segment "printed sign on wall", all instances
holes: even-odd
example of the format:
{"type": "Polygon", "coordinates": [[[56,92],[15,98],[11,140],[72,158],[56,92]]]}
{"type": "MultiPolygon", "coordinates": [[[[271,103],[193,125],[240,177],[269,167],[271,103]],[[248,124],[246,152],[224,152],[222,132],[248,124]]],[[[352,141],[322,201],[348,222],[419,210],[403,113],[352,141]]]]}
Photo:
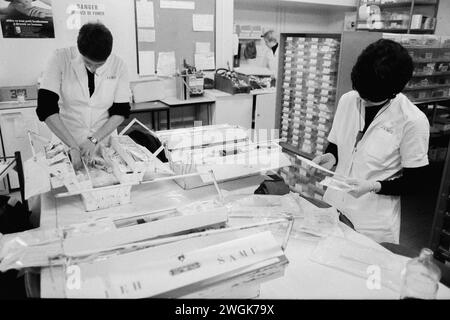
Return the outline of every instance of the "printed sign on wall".
{"type": "Polygon", "coordinates": [[[105,4],[89,3],[81,3],[81,2],[69,6],[66,11],[69,16],[66,23],[69,30],[79,30],[82,25],[90,21],[100,21],[104,18],[105,14],[105,4]]]}

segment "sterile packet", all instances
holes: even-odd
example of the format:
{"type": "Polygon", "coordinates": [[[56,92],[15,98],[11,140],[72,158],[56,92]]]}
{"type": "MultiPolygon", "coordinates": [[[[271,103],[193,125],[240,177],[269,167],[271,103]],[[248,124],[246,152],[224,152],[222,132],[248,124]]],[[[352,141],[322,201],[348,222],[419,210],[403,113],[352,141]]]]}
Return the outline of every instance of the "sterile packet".
{"type": "Polygon", "coordinates": [[[381,284],[394,290],[399,290],[401,283],[401,273],[407,260],[386,250],[377,249],[348,240],[342,237],[329,236],[320,241],[317,246],[311,254],[310,259],[311,261],[335,268],[344,271],[362,278],[367,279],[371,271],[375,270],[379,270],[381,284]]]}

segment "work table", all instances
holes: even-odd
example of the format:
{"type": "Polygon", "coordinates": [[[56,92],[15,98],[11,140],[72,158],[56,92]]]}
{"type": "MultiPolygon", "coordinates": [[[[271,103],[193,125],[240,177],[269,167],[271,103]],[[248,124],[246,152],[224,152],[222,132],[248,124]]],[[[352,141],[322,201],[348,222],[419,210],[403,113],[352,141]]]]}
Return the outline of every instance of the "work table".
{"type": "MultiPolygon", "coordinates": [[[[313,262],[308,258],[318,242],[302,238],[291,236],[287,249],[286,254],[290,262],[288,266],[284,277],[264,283],[261,288],[260,299],[399,299],[399,293],[384,287],[378,290],[372,290],[367,287],[366,280],[345,272],[313,262]]],[[[55,199],[50,192],[41,196],[41,228],[53,228],[81,222],[94,217],[109,216],[131,212],[135,214],[146,213],[155,210],[175,207],[196,201],[210,199],[218,194],[212,185],[191,190],[183,190],[174,181],[165,181],[151,184],[136,186],[132,193],[132,203],[124,206],[89,213],[84,211],[82,203],[79,197],[74,197],[63,199],[55,199]]],[[[64,298],[65,277],[62,267],[43,268],[41,275],[41,298],[64,298]]],[[[244,194],[252,194],[258,185],[264,180],[264,176],[254,176],[226,182],[219,184],[222,190],[244,194]]],[[[340,226],[347,239],[381,250],[386,250],[378,244],[342,224],[340,226]]],[[[438,294],[439,299],[450,299],[450,289],[441,285],[438,294]]]]}

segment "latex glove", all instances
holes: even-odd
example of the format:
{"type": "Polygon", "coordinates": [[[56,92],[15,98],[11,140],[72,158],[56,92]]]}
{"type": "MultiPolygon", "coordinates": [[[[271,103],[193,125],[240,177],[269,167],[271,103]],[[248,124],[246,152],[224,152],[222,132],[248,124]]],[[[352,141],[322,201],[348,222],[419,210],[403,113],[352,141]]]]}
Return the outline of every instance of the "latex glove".
{"type": "MultiPolygon", "coordinates": [[[[327,154],[320,155],[311,160],[313,161],[313,162],[325,168],[326,169],[331,170],[337,162],[336,159],[333,154],[329,153],[325,153],[327,154]]],[[[308,171],[312,175],[316,174],[317,169],[313,167],[310,167],[308,171]]]]}
{"type": "Polygon", "coordinates": [[[352,190],[348,192],[351,195],[356,198],[359,198],[364,195],[371,192],[378,192],[381,190],[381,186],[380,182],[376,181],[372,181],[355,179],[349,179],[345,181],[354,188],[352,190]]]}
{"type": "Polygon", "coordinates": [[[86,158],[88,162],[91,162],[96,152],[97,147],[93,142],[86,138],[82,144],[80,146],[81,155],[85,158],[86,158]]]}
{"type": "Polygon", "coordinates": [[[75,170],[79,170],[83,168],[83,165],[81,157],[81,153],[79,149],[71,148],[69,151],[69,155],[75,170]]]}

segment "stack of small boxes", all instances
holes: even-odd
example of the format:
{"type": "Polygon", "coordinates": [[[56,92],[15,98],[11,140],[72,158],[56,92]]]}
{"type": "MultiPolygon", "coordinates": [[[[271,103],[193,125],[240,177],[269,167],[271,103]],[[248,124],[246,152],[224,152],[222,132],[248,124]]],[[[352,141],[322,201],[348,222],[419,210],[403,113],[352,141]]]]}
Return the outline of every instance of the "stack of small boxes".
{"type": "Polygon", "coordinates": [[[450,37],[446,36],[401,34],[383,34],[383,38],[390,39],[399,42],[409,51],[414,63],[414,71],[412,79],[405,88],[403,93],[413,102],[432,102],[438,99],[448,99],[450,96],[450,37]]]}
{"type": "MultiPolygon", "coordinates": [[[[281,140],[301,155],[311,158],[324,153],[327,143],[327,136],[331,128],[335,106],[340,42],[338,38],[309,36],[305,37],[288,36],[285,40],[282,92],[281,140]]],[[[310,176],[302,162],[293,157],[292,161],[297,165],[284,169],[281,173],[286,182],[296,191],[315,198],[321,199],[323,194],[323,187],[317,183],[324,177],[310,176]]]]}

